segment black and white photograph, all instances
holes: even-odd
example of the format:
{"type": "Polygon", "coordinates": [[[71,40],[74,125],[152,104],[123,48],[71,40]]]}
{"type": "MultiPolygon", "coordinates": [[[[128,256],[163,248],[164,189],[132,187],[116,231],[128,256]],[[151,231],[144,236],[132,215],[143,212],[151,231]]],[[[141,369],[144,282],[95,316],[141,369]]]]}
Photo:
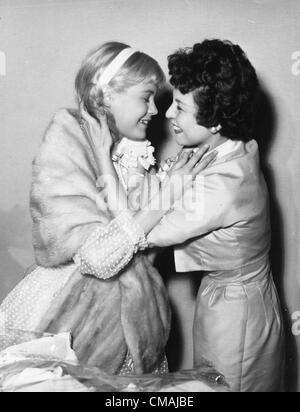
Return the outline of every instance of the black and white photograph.
{"type": "Polygon", "coordinates": [[[102,406],[136,409],[146,407],[199,407],[202,392],[300,392],[300,4],[300,0],[0,0],[0,392],[101,392],[102,406]]]}

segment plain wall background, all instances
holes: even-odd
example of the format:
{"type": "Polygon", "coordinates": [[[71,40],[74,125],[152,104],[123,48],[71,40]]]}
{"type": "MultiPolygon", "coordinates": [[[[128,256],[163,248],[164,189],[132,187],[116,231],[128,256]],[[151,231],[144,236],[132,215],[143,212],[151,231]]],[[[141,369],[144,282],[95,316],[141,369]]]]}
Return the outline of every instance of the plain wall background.
{"type": "MultiPolygon", "coordinates": [[[[284,307],[287,322],[288,350],[288,381],[291,390],[300,389],[298,360],[300,353],[300,326],[297,321],[300,317],[300,160],[300,118],[299,114],[300,102],[300,51],[300,0],[92,0],[0,0],[0,52],[1,65],[0,78],[0,187],[0,302],[20,279],[24,271],[33,261],[31,242],[31,224],[28,207],[32,160],[37,151],[44,131],[56,108],[74,105],[73,83],[76,72],[83,58],[89,50],[105,41],[116,40],[126,42],[154,56],[166,71],[166,56],[179,47],[189,46],[206,38],[229,39],[241,45],[256,68],[265,92],[258,126],[260,137],[269,141],[262,144],[266,174],[271,192],[273,226],[274,230],[273,245],[274,272],[284,307]],[[3,70],[3,52],[6,58],[6,76],[3,70]]],[[[191,343],[191,328],[193,313],[193,288],[192,275],[176,275],[167,281],[176,316],[183,330],[184,354],[176,360],[179,367],[190,367],[192,362],[191,343]]],[[[174,153],[177,149],[169,136],[162,148],[161,157],[174,153]]],[[[170,344],[175,351],[179,342],[173,337],[170,344]]],[[[155,136],[156,142],[161,136],[155,136]]]]}

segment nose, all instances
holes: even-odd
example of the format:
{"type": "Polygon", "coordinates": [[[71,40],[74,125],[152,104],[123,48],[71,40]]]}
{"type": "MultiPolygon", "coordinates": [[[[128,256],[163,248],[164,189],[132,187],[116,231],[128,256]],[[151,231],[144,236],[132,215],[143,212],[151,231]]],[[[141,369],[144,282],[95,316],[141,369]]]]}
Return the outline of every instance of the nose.
{"type": "Polygon", "coordinates": [[[166,112],[165,116],[166,116],[167,119],[171,119],[176,117],[174,104],[173,102],[166,112]]]}
{"type": "Polygon", "coordinates": [[[158,110],[155,103],[154,99],[151,99],[149,107],[149,113],[152,117],[153,116],[158,114],[158,110]]]}

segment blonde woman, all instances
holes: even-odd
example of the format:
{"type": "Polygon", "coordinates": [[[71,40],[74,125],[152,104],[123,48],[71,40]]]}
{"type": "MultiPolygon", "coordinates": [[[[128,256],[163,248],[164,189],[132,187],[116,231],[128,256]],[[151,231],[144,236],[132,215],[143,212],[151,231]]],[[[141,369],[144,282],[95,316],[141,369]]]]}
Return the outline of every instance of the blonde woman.
{"type": "MultiPolygon", "coordinates": [[[[98,366],[110,374],[145,373],[163,373],[168,370],[164,350],[169,335],[170,313],[166,290],[159,274],[142,251],[148,246],[146,236],[167,210],[131,210],[127,197],[131,191],[128,185],[132,177],[138,182],[148,176],[154,164],[153,149],[146,139],[147,124],[157,112],[154,100],[157,89],[164,81],[164,74],[156,61],[149,56],[122,43],[109,42],[90,53],[83,62],[76,79],[79,108],[59,110],[48,127],[38,154],[34,161],[31,197],[31,211],[33,222],[33,242],[37,266],[9,295],[1,305],[0,310],[6,328],[55,333],[68,331],[72,333],[75,352],[81,362],[98,366]],[[102,183],[112,189],[111,181],[118,182],[118,199],[104,193],[102,183]]],[[[205,149],[190,158],[182,155],[172,173],[196,175],[214,159],[211,155],[200,161],[205,149]]],[[[165,183],[156,194],[158,198],[169,196],[170,191],[165,183]]],[[[179,186],[170,204],[182,194],[179,186]]]]}

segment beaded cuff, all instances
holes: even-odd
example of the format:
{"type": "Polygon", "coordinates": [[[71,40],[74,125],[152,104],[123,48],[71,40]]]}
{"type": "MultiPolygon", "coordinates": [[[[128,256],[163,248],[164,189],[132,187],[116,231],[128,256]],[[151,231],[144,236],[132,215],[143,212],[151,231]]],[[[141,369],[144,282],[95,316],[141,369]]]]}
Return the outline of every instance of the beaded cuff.
{"type": "Polygon", "coordinates": [[[140,226],[136,223],[134,221],[130,212],[128,211],[124,211],[114,220],[117,220],[122,228],[126,232],[128,236],[131,240],[134,245],[137,245],[137,250],[144,250],[148,248],[149,246],[145,234],[140,226]]]}
{"type": "Polygon", "coordinates": [[[108,279],[118,274],[120,270],[124,268],[130,261],[135,253],[139,250],[143,250],[149,246],[144,233],[138,224],[134,223],[131,214],[127,211],[123,211],[113,220],[107,226],[97,228],[91,235],[77,253],[74,258],[75,263],[79,265],[81,273],[93,275],[101,279],[108,279]]]}

